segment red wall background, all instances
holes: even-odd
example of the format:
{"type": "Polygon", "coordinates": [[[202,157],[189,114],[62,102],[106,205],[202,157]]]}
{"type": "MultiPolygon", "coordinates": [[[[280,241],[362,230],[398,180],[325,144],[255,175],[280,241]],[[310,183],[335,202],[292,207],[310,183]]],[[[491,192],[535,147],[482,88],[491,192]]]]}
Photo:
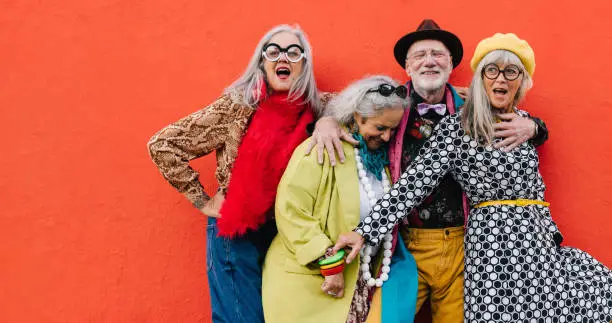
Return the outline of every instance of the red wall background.
{"type": "MultiPolygon", "coordinates": [[[[477,41],[496,32],[514,32],[531,43],[537,55],[536,83],[524,106],[547,122],[552,137],[541,149],[542,172],[547,184],[553,215],[565,235],[565,243],[589,251],[608,266],[612,266],[611,234],[612,176],[607,166],[612,158],[610,136],[612,105],[610,96],[612,25],[607,16],[611,8],[606,0],[576,1],[460,1],[234,1],[139,0],[45,1],[0,1],[0,122],[1,153],[0,164],[0,322],[210,322],[205,265],[205,218],[164,181],[147,156],[146,141],[161,127],[208,104],[243,71],[256,44],[265,31],[276,24],[298,22],[308,34],[313,46],[317,80],[321,90],[340,90],[347,83],[366,74],[385,73],[403,81],[406,75],[393,59],[392,49],[397,38],[416,28],[421,19],[430,17],[463,39],[466,55],[450,81],[464,86],[470,79],[469,60],[477,41]]],[[[194,163],[208,192],[213,192],[214,157],[209,156],[194,163]]]]}

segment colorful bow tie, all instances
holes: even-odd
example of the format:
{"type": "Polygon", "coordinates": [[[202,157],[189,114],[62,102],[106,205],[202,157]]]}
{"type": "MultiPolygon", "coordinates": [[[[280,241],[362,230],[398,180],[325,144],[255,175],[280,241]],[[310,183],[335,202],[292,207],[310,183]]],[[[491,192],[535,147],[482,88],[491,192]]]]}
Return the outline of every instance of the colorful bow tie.
{"type": "Polygon", "coordinates": [[[446,110],[446,105],[444,104],[435,104],[419,103],[417,106],[417,111],[419,115],[425,115],[428,111],[432,110],[436,112],[437,114],[442,116],[445,114],[446,110]]]}

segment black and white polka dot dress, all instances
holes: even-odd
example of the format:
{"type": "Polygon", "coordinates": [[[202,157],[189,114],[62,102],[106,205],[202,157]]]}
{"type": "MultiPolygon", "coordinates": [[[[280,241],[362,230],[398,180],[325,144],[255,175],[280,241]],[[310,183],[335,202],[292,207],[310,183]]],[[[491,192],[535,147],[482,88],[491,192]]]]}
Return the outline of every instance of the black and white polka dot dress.
{"type": "MultiPolygon", "coordinates": [[[[557,246],[561,235],[550,215],[548,207],[537,205],[518,206],[497,205],[472,209],[466,226],[465,247],[465,322],[610,322],[612,318],[612,272],[584,251],[573,248],[557,246]]],[[[544,200],[545,185],[539,172],[539,159],[534,147],[528,142],[510,152],[504,152],[490,147],[483,147],[463,132],[458,114],[444,118],[438,125],[435,132],[424,145],[419,155],[394,186],[378,203],[356,229],[369,243],[377,244],[384,233],[388,232],[432,191],[446,174],[450,173],[462,187],[473,206],[484,201],[524,199],[544,200]]]]}

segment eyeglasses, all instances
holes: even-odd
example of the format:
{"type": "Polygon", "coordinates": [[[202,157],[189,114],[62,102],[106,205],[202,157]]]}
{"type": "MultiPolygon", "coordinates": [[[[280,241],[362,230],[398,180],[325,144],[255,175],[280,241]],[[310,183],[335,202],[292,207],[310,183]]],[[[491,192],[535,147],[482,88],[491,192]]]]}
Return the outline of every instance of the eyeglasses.
{"type": "Polygon", "coordinates": [[[484,67],[482,71],[482,75],[489,79],[493,80],[497,79],[500,73],[503,74],[504,78],[509,81],[516,80],[523,72],[517,65],[511,64],[505,67],[505,69],[501,70],[499,68],[496,64],[490,63],[484,67]]]}
{"type": "Polygon", "coordinates": [[[438,61],[442,61],[450,56],[447,52],[440,50],[434,50],[428,51],[422,50],[424,51],[418,51],[413,53],[408,56],[407,55],[407,60],[411,60],[416,63],[419,63],[424,61],[427,57],[427,56],[431,56],[434,60],[438,61]]]}
{"type": "Polygon", "coordinates": [[[383,83],[384,84],[380,84],[378,88],[369,90],[365,93],[379,92],[382,96],[387,97],[391,96],[390,95],[394,93],[399,97],[403,99],[407,98],[407,92],[408,92],[406,87],[402,85],[395,87],[389,84],[383,83]]]}
{"type": "Polygon", "coordinates": [[[287,48],[281,48],[278,44],[274,43],[270,43],[263,47],[262,56],[269,61],[274,62],[278,61],[284,53],[287,60],[294,63],[298,62],[304,58],[304,49],[300,46],[296,44],[289,45],[287,48]]]}

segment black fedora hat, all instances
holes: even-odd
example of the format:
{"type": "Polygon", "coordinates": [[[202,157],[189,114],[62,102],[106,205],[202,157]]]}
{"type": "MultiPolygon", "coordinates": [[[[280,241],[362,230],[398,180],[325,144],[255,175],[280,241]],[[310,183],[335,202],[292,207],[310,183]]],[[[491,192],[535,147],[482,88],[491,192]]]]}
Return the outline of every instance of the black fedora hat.
{"type": "Polygon", "coordinates": [[[447,47],[451,54],[452,58],[453,68],[457,67],[462,60],[463,52],[463,48],[461,42],[457,36],[447,31],[440,29],[437,23],[430,19],[424,19],[415,32],[408,33],[397,41],[394,48],[394,55],[397,62],[405,69],[405,63],[407,51],[414,42],[427,39],[431,39],[440,41],[447,47]]]}

